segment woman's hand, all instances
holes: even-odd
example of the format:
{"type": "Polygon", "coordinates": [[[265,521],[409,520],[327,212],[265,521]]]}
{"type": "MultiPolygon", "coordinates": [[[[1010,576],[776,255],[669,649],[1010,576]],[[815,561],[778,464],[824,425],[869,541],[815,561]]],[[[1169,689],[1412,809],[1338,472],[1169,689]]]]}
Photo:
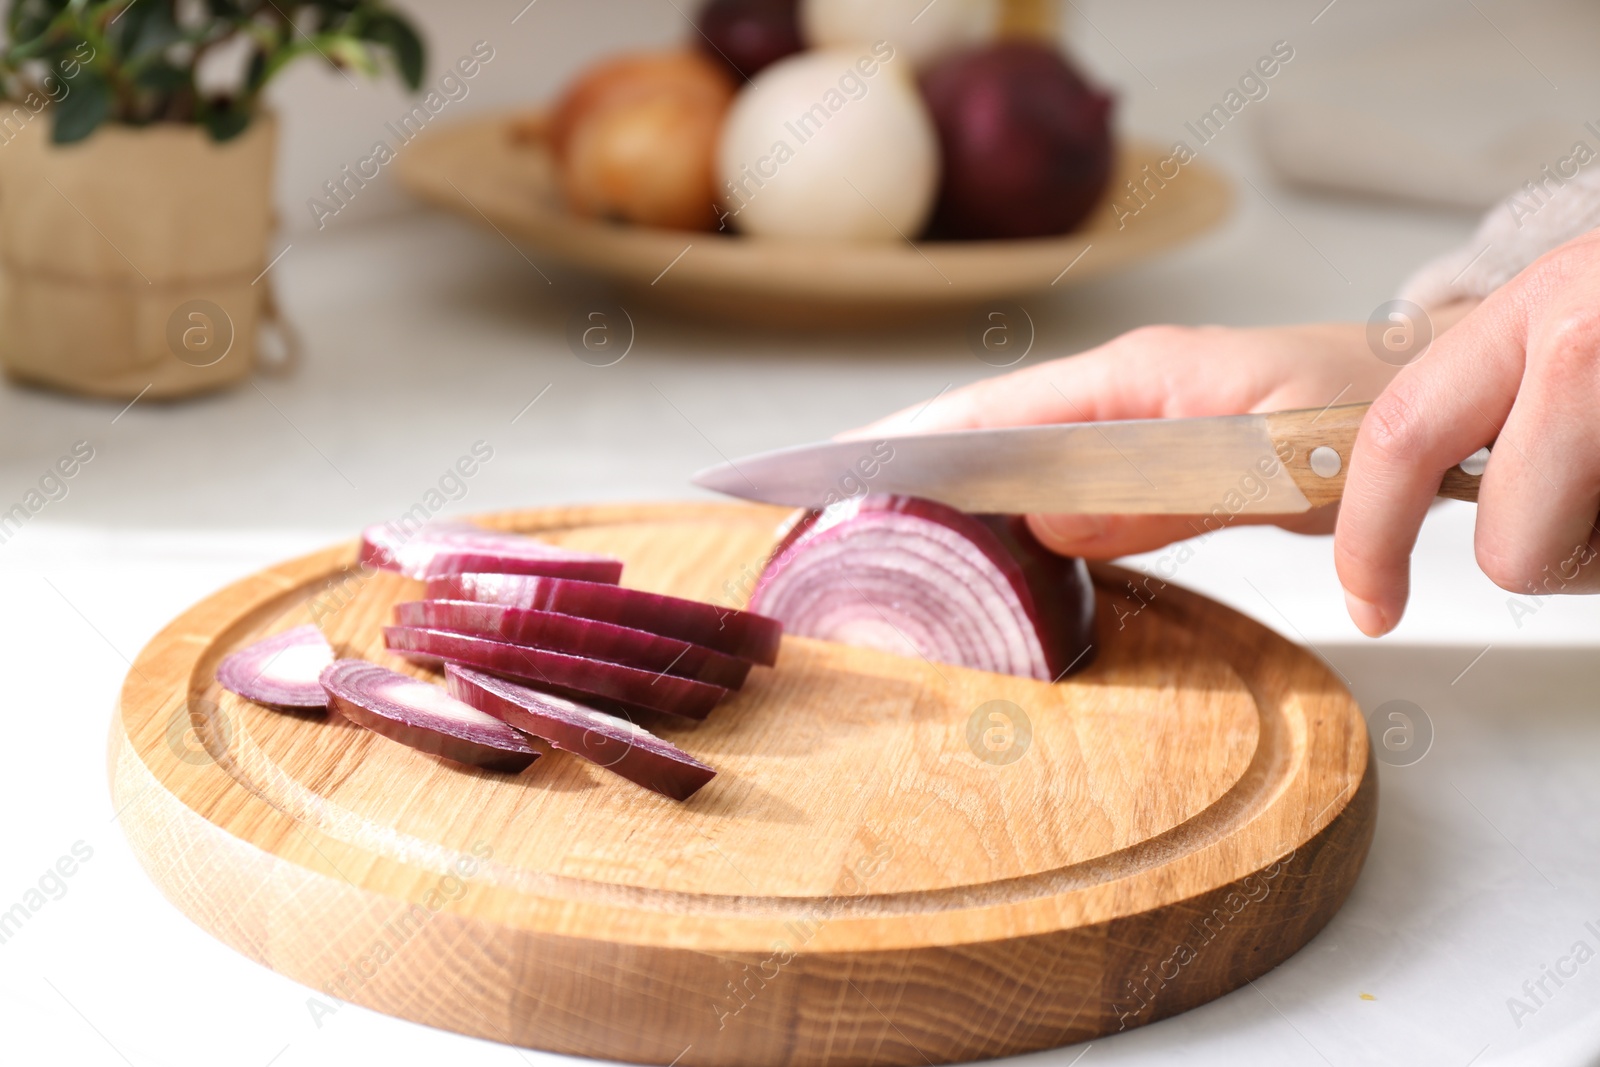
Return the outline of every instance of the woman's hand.
{"type": "Polygon", "coordinates": [[[1378,396],[1356,439],[1336,531],[1335,556],[1353,620],[1373,637],[1393,629],[1403,613],[1409,590],[1409,557],[1425,513],[1446,470],[1485,445],[1494,449],[1480,487],[1475,543],[1478,565],[1498,586],[1517,593],[1591,592],[1600,589],[1600,567],[1593,567],[1600,502],[1600,262],[1600,230],[1550,251],[1470,312],[1378,396]]]}
{"type": "MultiPolygon", "coordinates": [[[[915,433],[1031,424],[1236,414],[1319,407],[1374,399],[1386,387],[1398,369],[1376,358],[1368,346],[1363,323],[1247,329],[1162,326],[1140,328],[1087,352],[979,382],[890,417],[851,436],[915,433]]],[[[1028,517],[1033,530],[1048,547],[1063,554],[1105,559],[1145,551],[1195,535],[1194,518],[1182,516],[1034,516],[1028,517]]],[[[1238,522],[1271,522],[1302,532],[1326,533],[1333,529],[1335,508],[1275,520],[1240,516],[1238,522]]]]}

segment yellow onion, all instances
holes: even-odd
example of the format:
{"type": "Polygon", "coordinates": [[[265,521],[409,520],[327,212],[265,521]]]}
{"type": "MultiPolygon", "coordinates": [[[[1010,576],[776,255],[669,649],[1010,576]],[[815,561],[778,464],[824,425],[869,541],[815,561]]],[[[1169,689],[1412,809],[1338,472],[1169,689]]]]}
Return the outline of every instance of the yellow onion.
{"type": "Polygon", "coordinates": [[[631,54],[607,60],[587,71],[568,89],[552,114],[547,133],[567,204],[577,214],[652,226],[688,229],[708,229],[716,223],[716,148],[734,87],[722,65],[691,51],[631,54]]]}

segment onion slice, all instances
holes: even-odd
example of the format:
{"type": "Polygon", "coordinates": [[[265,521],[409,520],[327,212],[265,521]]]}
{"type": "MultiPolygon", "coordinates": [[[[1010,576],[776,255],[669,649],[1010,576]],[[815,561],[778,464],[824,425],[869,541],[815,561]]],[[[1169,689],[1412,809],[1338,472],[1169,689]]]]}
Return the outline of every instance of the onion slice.
{"type": "Polygon", "coordinates": [[[742,687],[753,664],[706,647],[618,625],[549,612],[467,601],[429,600],[395,604],[395,621],[400,625],[444,630],[584,657],[702,681],[729,689],[742,687]]]}
{"type": "Polygon", "coordinates": [[[485,529],[468,523],[429,523],[409,532],[397,523],[369,526],[363,531],[359,560],[370,566],[391,570],[422,580],[460,573],[481,572],[543,575],[612,584],[620,580],[624,564],[615,558],[561,548],[528,536],[485,529]]]}
{"type": "Polygon", "coordinates": [[[775,549],[751,599],[751,609],[780,619],[789,633],[1049,682],[1088,664],[1093,646],[1093,590],[1084,562],[1051,554],[1035,539],[1020,516],[972,516],[937,503],[910,497],[868,494],[804,516],[775,549]]]}
{"type": "Polygon", "coordinates": [[[601,766],[652,791],[677,800],[685,800],[713,778],[717,772],[661,738],[624,719],[469,668],[451,664],[445,668],[446,684],[452,696],[554,746],[601,766]]]}
{"type": "Polygon", "coordinates": [[[429,754],[488,770],[515,773],[527,767],[540,755],[523,735],[497,718],[455,698],[440,687],[361,660],[340,660],[327,667],[320,675],[329,706],[353,722],[397,742],[429,754]]]}
{"type": "Polygon", "coordinates": [[[767,666],[775,664],[784,627],[775,620],[750,612],[722,608],[709,603],[616,586],[557,578],[485,573],[466,573],[429,581],[427,594],[430,599],[469,600],[528,610],[547,611],[621,625],[704,646],[767,666]]]}
{"type": "Polygon", "coordinates": [[[657,711],[697,720],[703,719],[729,690],[700,681],[641,670],[618,664],[427,628],[393,626],[383,628],[386,648],[421,664],[454,663],[487,671],[567,696],[610,702],[628,711],[657,711]]]}
{"type": "Polygon", "coordinates": [[[306,624],[262,640],[227,656],[219,663],[216,673],[217,682],[224,689],[258,703],[285,709],[325,709],[329,700],[319,680],[320,673],[335,659],[333,650],[316,625],[306,624]]]}

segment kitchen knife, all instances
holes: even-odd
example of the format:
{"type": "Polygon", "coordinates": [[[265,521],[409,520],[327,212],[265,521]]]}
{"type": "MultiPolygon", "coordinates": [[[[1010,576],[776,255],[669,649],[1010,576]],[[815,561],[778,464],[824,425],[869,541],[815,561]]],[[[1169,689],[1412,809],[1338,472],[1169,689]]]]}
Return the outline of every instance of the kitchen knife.
{"type": "MultiPolygon", "coordinates": [[[[1340,500],[1356,430],[1370,405],[1358,404],[1252,415],[1121,421],[1018,427],[826,442],[759,454],[702,471],[693,478],[698,485],[742,498],[801,507],[822,506],[869,491],[925,497],[973,513],[1190,514],[1295,514],[1340,500]]],[[[1475,502],[1486,450],[1444,473],[1439,495],[1475,502]]]]}

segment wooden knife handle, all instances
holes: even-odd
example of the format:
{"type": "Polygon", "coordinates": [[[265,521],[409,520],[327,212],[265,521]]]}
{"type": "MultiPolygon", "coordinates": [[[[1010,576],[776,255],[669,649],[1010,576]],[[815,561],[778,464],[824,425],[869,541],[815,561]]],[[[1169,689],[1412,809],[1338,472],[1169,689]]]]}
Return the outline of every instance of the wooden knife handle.
{"type": "MultiPolygon", "coordinates": [[[[1360,424],[1371,404],[1363,403],[1334,407],[1280,412],[1266,416],[1269,432],[1289,474],[1314,508],[1340,501],[1353,446],[1360,424]]],[[[1457,464],[1444,474],[1438,496],[1476,503],[1481,474],[1470,474],[1457,464]]]]}

